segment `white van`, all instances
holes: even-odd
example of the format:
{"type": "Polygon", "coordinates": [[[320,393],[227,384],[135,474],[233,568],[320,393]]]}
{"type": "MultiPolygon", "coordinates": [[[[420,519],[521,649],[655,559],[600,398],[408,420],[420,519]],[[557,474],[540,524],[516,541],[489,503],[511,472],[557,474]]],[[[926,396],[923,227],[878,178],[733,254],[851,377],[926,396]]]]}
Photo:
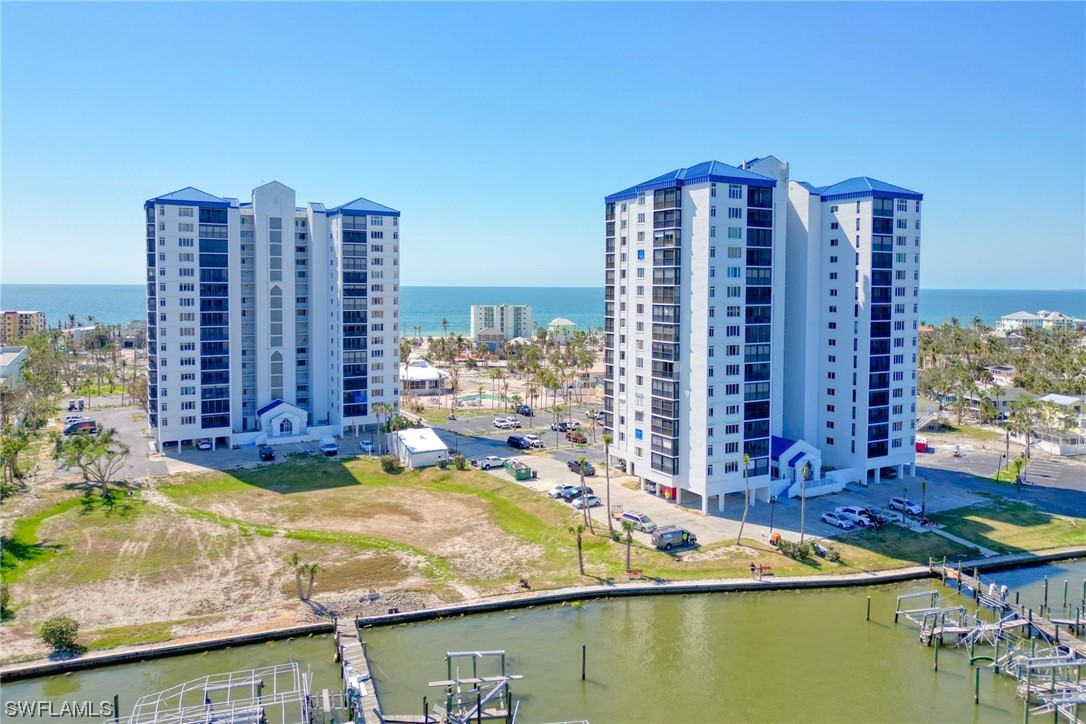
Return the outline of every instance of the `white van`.
{"type": "Polygon", "coordinates": [[[334,456],[338,454],[338,445],[333,436],[325,436],[321,438],[320,452],[326,456],[334,456]]]}

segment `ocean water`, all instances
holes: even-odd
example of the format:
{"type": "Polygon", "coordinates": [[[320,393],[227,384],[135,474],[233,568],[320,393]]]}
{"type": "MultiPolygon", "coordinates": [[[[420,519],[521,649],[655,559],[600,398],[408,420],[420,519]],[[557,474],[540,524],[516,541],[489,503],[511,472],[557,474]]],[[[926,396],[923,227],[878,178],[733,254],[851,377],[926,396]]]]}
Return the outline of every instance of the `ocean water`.
{"type": "MultiPolygon", "coordinates": [[[[533,321],[543,326],[556,317],[565,317],[576,323],[578,330],[603,326],[603,288],[519,287],[437,287],[403,286],[401,290],[401,329],[406,335],[414,334],[417,325],[423,335],[441,335],[443,318],[448,321],[448,332],[468,333],[470,325],[470,306],[474,304],[525,304],[532,307],[533,321]]],[[[82,320],[91,315],[103,323],[116,324],[145,318],[145,289],[143,285],[32,285],[8,284],[0,288],[0,308],[45,311],[49,326],[66,323],[70,312],[82,320]]],[[[993,325],[1001,316],[1017,311],[1051,310],[1086,319],[1086,290],[976,290],[920,289],[919,318],[928,324],[937,325],[957,317],[962,325],[969,325],[974,316],[979,316],[985,324],[993,325]]]]}

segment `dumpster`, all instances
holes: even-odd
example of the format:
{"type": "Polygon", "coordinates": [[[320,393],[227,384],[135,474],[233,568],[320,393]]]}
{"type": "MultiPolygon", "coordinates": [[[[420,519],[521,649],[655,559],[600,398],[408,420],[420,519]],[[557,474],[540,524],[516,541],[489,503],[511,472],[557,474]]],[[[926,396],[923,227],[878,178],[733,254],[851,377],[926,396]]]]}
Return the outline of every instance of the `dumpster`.
{"type": "Polygon", "coordinates": [[[532,470],[526,465],[517,461],[511,460],[505,462],[504,467],[507,472],[517,481],[523,481],[531,479],[532,475],[532,470]]]}

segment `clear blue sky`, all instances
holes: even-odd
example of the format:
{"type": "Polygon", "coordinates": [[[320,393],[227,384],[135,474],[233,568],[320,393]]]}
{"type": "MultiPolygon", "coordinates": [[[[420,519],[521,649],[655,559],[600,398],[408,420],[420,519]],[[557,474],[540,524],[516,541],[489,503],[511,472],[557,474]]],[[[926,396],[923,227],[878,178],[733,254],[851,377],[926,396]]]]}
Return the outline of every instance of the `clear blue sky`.
{"type": "Polygon", "coordinates": [[[403,211],[402,284],[601,286],[604,195],[676,168],[711,159],[732,163],[771,153],[791,164],[792,178],[822,185],[864,174],[926,194],[921,285],[927,288],[1081,288],[1086,286],[1086,147],[1086,14],[1083,3],[581,4],[21,4],[4,2],[2,12],[3,282],[142,283],[143,200],[189,185],[244,200],[259,183],[276,179],[297,190],[299,200],[339,204],[362,195],[403,211]]]}

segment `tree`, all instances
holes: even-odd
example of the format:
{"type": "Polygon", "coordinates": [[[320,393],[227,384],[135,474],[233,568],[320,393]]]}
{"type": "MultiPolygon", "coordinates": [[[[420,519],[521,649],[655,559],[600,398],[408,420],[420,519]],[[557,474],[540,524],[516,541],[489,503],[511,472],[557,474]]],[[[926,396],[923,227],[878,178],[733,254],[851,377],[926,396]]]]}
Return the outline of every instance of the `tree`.
{"type": "Polygon", "coordinates": [[[582,499],[582,513],[590,531],[594,534],[594,530],[590,507],[588,504],[588,495],[584,473],[587,462],[586,457],[582,455],[578,460],[580,484],[582,499]]]}
{"type": "Polygon", "coordinates": [[[133,399],[139,406],[142,410],[147,410],[149,402],[149,393],[146,375],[138,375],[133,378],[130,388],[130,393],[133,399]]]}
{"type": "Polygon", "coordinates": [[[70,651],[76,648],[76,640],[79,628],[78,623],[72,618],[65,616],[54,616],[45,621],[38,630],[39,637],[55,651],[60,652],[70,651]]]}
{"type": "Polygon", "coordinates": [[[296,594],[299,600],[305,600],[302,588],[302,574],[305,568],[298,553],[294,551],[289,558],[289,564],[293,570],[295,578],[296,590],[296,594]]]}
{"type": "Polygon", "coordinates": [[[801,490],[801,530],[800,545],[804,544],[805,536],[805,513],[806,491],[806,485],[808,478],[814,473],[809,461],[800,470],[802,479],[801,490]]]}
{"type": "Polygon", "coordinates": [[[628,520],[623,520],[621,525],[625,533],[626,551],[626,570],[631,571],[631,560],[632,532],[635,528],[634,524],[628,520]]]}
{"type": "Polygon", "coordinates": [[[378,421],[378,433],[379,437],[378,448],[379,446],[378,454],[383,456],[387,451],[386,425],[394,409],[390,403],[381,403],[376,403],[371,406],[372,411],[377,415],[378,421]]]}
{"type": "Polygon", "coordinates": [[[1017,434],[1025,436],[1026,440],[1026,457],[1030,458],[1032,437],[1035,433],[1038,422],[1040,408],[1036,399],[1022,396],[1013,401],[1010,407],[1010,429],[1017,434]]]}
{"type": "Polygon", "coordinates": [[[67,467],[76,468],[82,473],[84,483],[88,488],[97,485],[101,488],[101,497],[109,497],[109,485],[124,465],[130,452],[128,445],[123,442],[114,428],[108,428],[94,435],[83,432],[68,436],[55,436],[54,447],[54,457],[67,467]]]}
{"type": "Polygon", "coordinates": [[[6,426],[0,434],[0,456],[3,460],[3,485],[0,485],[0,500],[8,497],[10,493],[14,491],[16,481],[22,478],[22,474],[19,468],[19,455],[29,446],[31,439],[29,433],[25,428],[15,429],[11,426],[6,426]]]}
{"type": "Polygon", "coordinates": [[[750,458],[748,454],[744,453],[743,457],[744,469],[744,482],[745,486],[744,509],[740,527],[737,536],[736,545],[740,545],[742,535],[745,525],[749,508],[749,499],[750,495],[749,480],[749,468],[750,458]]]}
{"type": "Polygon", "coordinates": [[[605,457],[604,464],[606,480],[606,484],[605,488],[606,494],[607,516],[609,532],[613,540],[614,537],[613,517],[611,514],[611,499],[610,462],[609,448],[612,441],[612,436],[608,433],[604,433],[603,438],[605,449],[605,457]]]}
{"type": "Polygon", "coordinates": [[[444,317],[441,321],[441,325],[443,329],[443,337],[447,337],[448,320],[444,317]]]}
{"type": "Polygon", "coordinates": [[[311,563],[305,566],[305,570],[309,577],[305,597],[306,601],[310,599],[312,592],[316,575],[319,569],[318,563],[311,563]]]}
{"type": "Polygon", "coordinates": [[[585,574],[583,559],[583,535],[586,527],[582,524],[578,524],[569,528],[569,532],[576,534],[577,552],[578,556],[579,572],[583,577],[585,574]]]}

